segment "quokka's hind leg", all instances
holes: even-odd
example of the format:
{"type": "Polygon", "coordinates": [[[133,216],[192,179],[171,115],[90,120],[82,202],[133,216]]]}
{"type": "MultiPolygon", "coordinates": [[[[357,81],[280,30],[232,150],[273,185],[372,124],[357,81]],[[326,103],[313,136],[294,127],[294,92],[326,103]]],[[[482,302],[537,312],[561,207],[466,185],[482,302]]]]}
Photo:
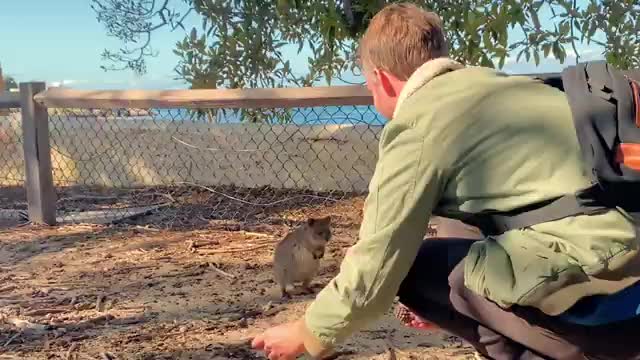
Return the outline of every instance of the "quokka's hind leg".
{"type": "Polygon", "coordinates": [[[302,284],[302,288],[306,294],[313,294],[314,292],[314,291],[311,287],[311,283],[312,279],[310,278],[303,280],[302,284]]]}
{"type": "Polygon", "coordinates": [[[281,295],[282,299],[290,299],[291,297],[292,296],[288,293],[286,288],[287,288],[286,284],[280,286],[281,291],[281,295]]]}

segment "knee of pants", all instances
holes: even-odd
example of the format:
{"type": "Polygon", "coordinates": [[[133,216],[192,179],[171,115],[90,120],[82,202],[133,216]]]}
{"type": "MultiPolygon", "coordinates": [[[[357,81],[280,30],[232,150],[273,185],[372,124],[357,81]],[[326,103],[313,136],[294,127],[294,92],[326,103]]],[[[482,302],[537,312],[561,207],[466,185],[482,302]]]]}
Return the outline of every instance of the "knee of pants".
{"type": "Polygon", "coordinates": [[[450,274],[448,278],[449,286],[450,287],[449,298],[451,302],[454,306],[461,304],[466,302],[466,297],[465,295],[468,290],[465,285],[464,274],[464,262],[461,262],[456,266],[450,274]]]}

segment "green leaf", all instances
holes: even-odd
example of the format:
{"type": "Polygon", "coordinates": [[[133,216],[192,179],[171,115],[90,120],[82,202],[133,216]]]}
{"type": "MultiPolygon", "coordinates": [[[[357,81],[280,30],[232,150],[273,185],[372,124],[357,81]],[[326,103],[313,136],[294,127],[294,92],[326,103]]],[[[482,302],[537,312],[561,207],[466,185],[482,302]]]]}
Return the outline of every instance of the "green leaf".
{"type": "Polygon", "coordinates": [[[554,42],[552,46],[552,50],[553,56],[557,59],[561,59],[562,54],[561,53],[562,51],[559,43],[557,41],[555,42],[554,42]]]}
{"type": "Polygon", "coordinates": [[[548,57],[551,50],[551,43],[546,43],[542,45],[542,47],[544,54],[545,57],[548,57]]]}
{"type": "Polygon", "coordinates": [[[491,32],[489,31],[484,31],[482,36],[483,38],[483,44],[486,49],[490,49],[493,48],[493,44],[491,40],[491,32]]]}
{"type": "Polygon", "coordinates": [[[499,62],[498,66],[500,70],[501,69],[504,67],[506,59],[506,56],[501,56],[499,62]]]}
{"type": "Polygon", "coordinates": [[[494,65],[492,61],[485,55],[487,54],[483,54],[481,60],[480,66],[494,68],[494,65]]]}
{"type": "Polygon", "coordinates": [[[560,46],[559,44],[559,60],[562,65],[565,62],[566,58],[566,51],[563,46],[560,46]]]}
{"type": "Polygon", "coordinates": [[[569,22],[562,22],[560,25],[559,29],[561,36],[568,36],[570,33],[571,26],[569,22]]]}
{"type": "Polygon", "coordinates": [[[535,50],[533,54],[534,58],[535,65],[538,66],[540,63],[540,58],[539,51],[535,50]]]}

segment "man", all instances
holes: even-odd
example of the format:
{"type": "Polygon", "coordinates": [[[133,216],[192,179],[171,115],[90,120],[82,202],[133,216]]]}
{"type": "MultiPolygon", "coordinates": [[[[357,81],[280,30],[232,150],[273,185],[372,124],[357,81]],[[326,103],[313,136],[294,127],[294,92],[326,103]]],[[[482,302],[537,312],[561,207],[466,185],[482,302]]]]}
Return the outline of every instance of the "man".
{"type": "Polygon", "coordinates": [[[584,325],[592,295],[613,296],[635,288],[640,268],[639,244],[635,226],[627,215],[615,207],[595,215],[581,215],[544,223],[479,240],[442,238],[423,240],[431,214],[454,218],[491,209],[505,211],[559,197],[591,186],[590,178],[581,155],[568,101],[562,92],[526,76],[507,76],[488,68],[466,67],[448,58],[448,50],[440,20],[436,15],[409,4],[394,4],[383,9],[373,18],[359,46],[360,61],[377,110],[389,120],[380,139],[378,164],[371,182],[358,243],[348,250],[339,273],[318,295],[302,319],[267,330],[252,341],[255,348],[264,350],[270,359],[291,359],[304,352],[317,357],[386,312],[396,297],[423,318],[470,342],[480,352],[493,359],[584,359],[590,356],[606,359],[640,359],[636,329],[640,329],[640,322],[632,315],[613,324],[584,325]]]}

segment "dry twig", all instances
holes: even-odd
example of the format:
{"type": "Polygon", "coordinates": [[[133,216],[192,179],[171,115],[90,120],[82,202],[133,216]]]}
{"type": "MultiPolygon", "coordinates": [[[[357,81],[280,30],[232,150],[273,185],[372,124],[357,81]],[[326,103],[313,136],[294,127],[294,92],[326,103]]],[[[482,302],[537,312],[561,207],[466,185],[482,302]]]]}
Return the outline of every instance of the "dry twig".
{"type": "Polygon", "coordinates": [[[7,340],[3,346],[4,347],[6,348],[7,347],[18,337],[22,334],[22,331],[18,331],[17,333],[12,336],[7,340]]]}
{"type": "Polygon", "coordinates": [[[219,268],[212,263],[209,263],[209,267],[210,267],[214,270],[222,275],[223,275],[232,279],[235,279],[235,276],[224,271],[219,268]]]}
{"type": "Polygon", "coordinates": [[[24,313],[23,315],[28,316],[41,316],[50,314],[63,313],[69,311],[69,309],[38,309],[30,311],[24,313]]]}
{"type": "Polygon", "coordinates": [[[78,345],[77,343],[73,343],[69,348],[66,354],[66,358],[67,360],[71,360],[74,358],[73,353],[76,349],[77,349],[78,345]]]}
{"type": "Polygon", "coordinates": [[[248,251],[255,250],[267,247],[272,246],[272,243],[268,243],[266,244],[262,244],[251,247],[241,248],[224,249],[216,250],[198,250],[198,253],[206,255],[214,254],[231,253],[248,251]]]}

